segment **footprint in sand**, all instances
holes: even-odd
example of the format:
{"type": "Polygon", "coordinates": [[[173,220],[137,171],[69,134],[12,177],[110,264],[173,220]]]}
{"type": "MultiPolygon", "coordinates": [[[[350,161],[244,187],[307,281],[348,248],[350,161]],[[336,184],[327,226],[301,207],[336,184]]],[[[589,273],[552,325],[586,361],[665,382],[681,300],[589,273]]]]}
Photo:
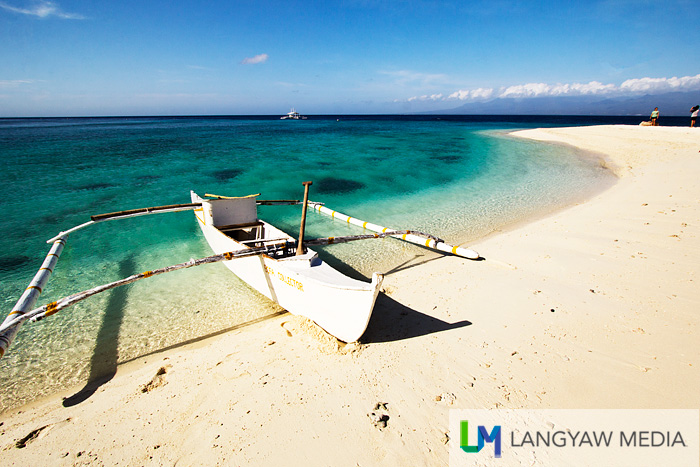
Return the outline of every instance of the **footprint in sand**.
{"type": "Polygon", "coordinates": [[[50,428],[50,424],[45,426],[41,427],[32,431],[26,436],[19,440],[15,443],[15,447],[19,449],[25,448],[29,443],[37,439],[42,432],[48,428],[50,428]]]}
{"type": "Polygon", "coordinates": [[[371,421],[374,426],[381,430],[387,427],[387,423],[390,418],[388,414],[388,403],[379,402],[374,406],[374,411],[367,414],[371,421]]]}
{"type": "Polygon", "coordinates": [[[56,423],[52,423],[36,429],[31,431],[28,435],[15,442],[15,448],[21,449],[26,447],[30,443],[41,437],[46,435],[50,429],[60,426],[71,421],[71,417],[56,423]]]}
{"type": "Polygon", "coordinates": [[[141,393],[147,393],[153,390],[166,384],[165,378],[165,374],[172,368],[172,365],[167,365],[160,368],[152,379],[141,388],[141,393]]]}

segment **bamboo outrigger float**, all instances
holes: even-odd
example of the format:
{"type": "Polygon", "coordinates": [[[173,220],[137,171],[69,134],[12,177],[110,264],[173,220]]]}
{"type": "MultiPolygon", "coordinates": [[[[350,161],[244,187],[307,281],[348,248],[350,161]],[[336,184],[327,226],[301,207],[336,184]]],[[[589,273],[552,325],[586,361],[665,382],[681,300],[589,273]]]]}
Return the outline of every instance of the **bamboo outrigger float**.
{"type": "Polygon", "coordinates": [[[40,269],[0,327],[0,358],[4,355],[23,323],[28,320],[37,321],[98,293],[156,275],[215,262],[223,262],[228,268],[251,286],[292,313],[307,317],[339,339],[349,343],[359,339],[367,327],[383,278],[382,274],[374,273],[369,283],[349,278],[327,265],[307,245],[327,245],[359,240],[393,237],[443,252],[478,260],[479,254],[472,250],[449,245],[432,235],[410,230],[394,230],[350,217],[327,208],[320,203],[308,201],[308,188],[311,182],[305,182],[304,200],[256,200],[259,194],[242,197],[230,197],[207,194],[205,199],[191,192],[192,203],[143,208],[91,216],[91,220],[61,233],[46,242],[53,244],[40,269]],[[193,210],[203,233],[215,254],[211,256],[145,272],[77,293],[37,308],[32,309],[55,267],[69,234],[100,222],[159,213],[187,211],[193,210]],[[308,240],[304,238],[306,206],[334,218],[376,232],[371,234],[321,238],[308,240]],[[304,204],[299,241],[257,217],[257,205],[294,205],[304,204]]]}
{"type": "Polygon", "coordinates": [[[0,327],[0,338],[5,331],[15,329],[15,334],[20,325],[28,320],[36,322],[76,303],[99,293],[146,278],[178,270],[206,264],[230,260],[243,257],[271,253],[276,249],[272,247],[261,247],[238,252],[226,252],[198,259],[192,259],[186,262],[133,275],[123,279],[99,286],[65,297],[53,302],[23,313],[14,315],[11,313],[0,327]]]}
{"type": "Polygon", "coordinates": [[[3,356],[19,330],[23,320],[13,325],[9,325],[15,320],[23,316],[33,307],[43,290],[55,266],[66,243],[65,239],[62,237],[53,241],[53,244],[50,250],[40,268],[31,282],[2,324],[3,329],[0,333],[0,358],[3,356]]]}
{"type": "MultiPolygon", "coordinates": [[[[417,232],[403,233],[398,237],[405,241],[436,250],[474,260],[479,259],[480,255],[476,251],[458,246],[453,246],[434,236],[417,232]]],[[[309,201],[309,206],[321,213],[351,224],[355,225],[374,232],[383,233],[389,232],[391,229],[351,217],[326,207],[321,203],[313,202],[309,201]]]]}

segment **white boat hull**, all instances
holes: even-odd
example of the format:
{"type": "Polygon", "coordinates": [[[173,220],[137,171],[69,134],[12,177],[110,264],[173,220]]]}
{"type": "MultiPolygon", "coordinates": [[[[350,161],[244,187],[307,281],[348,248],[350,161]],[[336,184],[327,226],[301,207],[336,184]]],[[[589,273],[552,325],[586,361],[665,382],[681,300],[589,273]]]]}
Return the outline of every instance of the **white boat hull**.
{"type": "MultiPolygon", "coordinates": [[[[224,261],[224,265],[249,285],[291,313],[309,318],[332,335],[345,342],[353,342],[359,339],[367,328],[383,278],[382,274],[374,273],[370,284],[347,277],[323,262],[313,250],[308,249],[304,255],[279,258],[263,255],[245,257],[224,261]]],[[[216,254],[250,248],[231,237],[216,218],[224,203],[239,200],[204,200],[192,192],[192,201],[203,204],[202,209],[194,210],[197,221],[209,245],[216,254]]],[[[269,224],[256,218],[257,225],[249,228],[252,232],[257,228],[260,240],[283,239],[295,240],[289,235],[269,224]]],[[[246,224],[245,219],[235,218],[237,225],[246,224]]],[[[254,215],[250,211],[246,217],[254,215]]],[[[252,198],[253,206],[256,199],[252,198]]]]}

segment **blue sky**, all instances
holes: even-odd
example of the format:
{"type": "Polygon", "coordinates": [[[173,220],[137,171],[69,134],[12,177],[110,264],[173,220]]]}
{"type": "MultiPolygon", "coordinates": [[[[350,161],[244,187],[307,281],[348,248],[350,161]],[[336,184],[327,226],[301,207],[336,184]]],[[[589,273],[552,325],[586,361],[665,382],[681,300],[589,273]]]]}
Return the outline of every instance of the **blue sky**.
{"type": "Polygon", "coordinates": [[[170,1],[0,0],[0,117],[25,116],[243,114],[285,114],[292,106],[304,114],[343,113],[402,113],[454,108],[468,102],[505,97],[594,95],[609,96],[700,90],[700,1],[692,0],[519,1],[515,0],[453,1],[409,0],[274,1],[249,0],[170,1]]]}

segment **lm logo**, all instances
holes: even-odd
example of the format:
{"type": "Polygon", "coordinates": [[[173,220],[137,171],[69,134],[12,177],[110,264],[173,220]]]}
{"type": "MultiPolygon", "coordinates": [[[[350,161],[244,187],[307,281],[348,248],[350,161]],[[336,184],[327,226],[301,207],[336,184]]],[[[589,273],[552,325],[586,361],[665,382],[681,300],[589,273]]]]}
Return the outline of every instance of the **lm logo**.
{"type": "Polygon", "coordinates": [[[468,420],[462,420],[460,426],[460,448],[467,453],[476,453],[481,451],[484,446],[485,442],[490,443],[494,443],[495,457],[500,459],[501,455],[501,426],[499,425],[494,426],[490,433],[486,429],[484,426],[478,425],[478,439],[477,446],[469,446],[468,439],[468,420]]]}

